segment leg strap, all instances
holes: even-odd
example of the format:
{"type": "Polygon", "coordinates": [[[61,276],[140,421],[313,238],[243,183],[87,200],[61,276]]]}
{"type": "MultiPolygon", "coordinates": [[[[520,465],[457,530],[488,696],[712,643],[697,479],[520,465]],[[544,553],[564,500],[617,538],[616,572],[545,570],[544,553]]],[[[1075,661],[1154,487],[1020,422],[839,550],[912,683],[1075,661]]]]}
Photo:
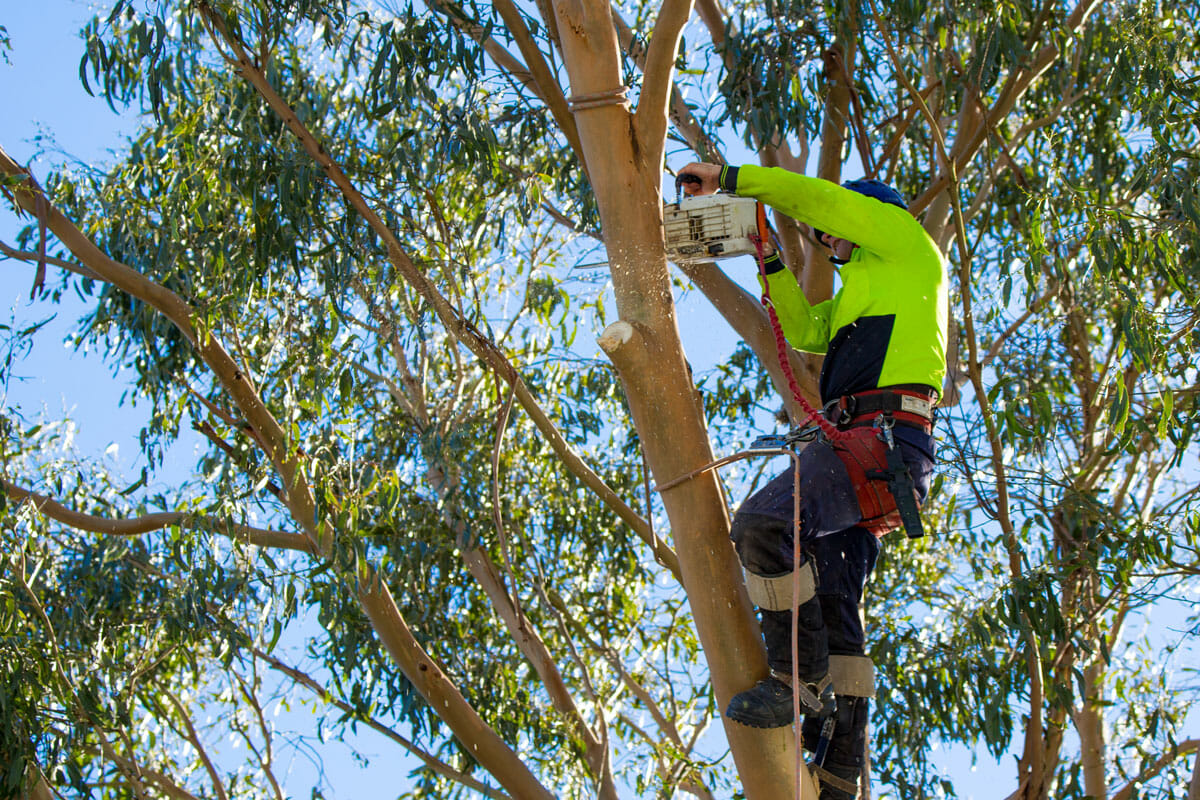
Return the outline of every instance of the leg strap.
{"type": "Polygon", "coordinates": [[[872,660],[865,656],[829,655],[829,668],[836,694],[856,697],[875,698],[875,668],[872,660]]]}
{"type": "Polygon", "coordinates": [[[839,777],[823,767],[815,764],[809,763],[808,768],[817,779],[819,784],[826,785],[845,793],[851,797],[858,797],[858,787],[857,782],[852,782],[844,778],[839,777]]]}
{"type": "MultiPolygon", "coordinates": [[[[744,569],[745,584],[751,600],[757,607],[775,611],[790,611],[793,606],[793,588],[794,576],[792,572],[769,576],[759,575],[744,569]]],[[[799,580],[800,586],[798,603],[803,604],[815,596],[816,585],[812,562],[808,561],[799,567],[799,580]]]]}

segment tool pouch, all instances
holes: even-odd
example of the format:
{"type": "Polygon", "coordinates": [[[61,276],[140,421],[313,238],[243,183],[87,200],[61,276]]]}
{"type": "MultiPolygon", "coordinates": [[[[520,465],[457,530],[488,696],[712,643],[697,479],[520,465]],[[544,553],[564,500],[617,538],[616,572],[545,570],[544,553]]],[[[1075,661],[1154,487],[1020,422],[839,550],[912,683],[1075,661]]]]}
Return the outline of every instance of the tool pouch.
{"type": "Polygon", "coordinates": [[[855,491],[862,518],[859,525],[878,537],[903,526],[909,538],[917,538],[923,535],[918,498],[911,475],[897,447],[889,447],[874,428],[860,428],[851,430],[852,435],[832,441],[831,446],[846,468],[855,491]]]}

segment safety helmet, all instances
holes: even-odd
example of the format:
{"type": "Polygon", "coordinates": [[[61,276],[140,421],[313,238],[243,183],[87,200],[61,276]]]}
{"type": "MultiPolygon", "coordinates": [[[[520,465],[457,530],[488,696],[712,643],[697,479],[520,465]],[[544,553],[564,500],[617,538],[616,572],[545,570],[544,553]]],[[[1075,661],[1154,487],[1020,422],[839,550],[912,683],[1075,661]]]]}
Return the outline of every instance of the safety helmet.
{"type": "MultiPolygon", "coordinates": [[[[892,187],[886,183],[877,179],[864,178],[843,182],[843,187],[885,203],[891,204],[907,210],[907,205],[901,195],[892,187]]],[[[824,232],[815,228],[813,232],[818,242],[821,242],[824,232]]]]}

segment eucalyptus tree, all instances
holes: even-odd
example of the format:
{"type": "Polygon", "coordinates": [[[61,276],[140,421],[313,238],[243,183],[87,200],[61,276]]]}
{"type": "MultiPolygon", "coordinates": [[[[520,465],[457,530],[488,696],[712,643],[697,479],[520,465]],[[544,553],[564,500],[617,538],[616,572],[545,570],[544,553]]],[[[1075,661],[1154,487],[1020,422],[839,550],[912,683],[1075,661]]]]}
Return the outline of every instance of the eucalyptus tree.
{"type": "MultiPolygon", "coordinates": [[[[660,216],[671,161],[720,160],[741,141],[760,162],[834,178],[855,168],[896,182],[948,256],[955,285],[955,353],[943,400],[944,477],[927,509],[931,540],[888,548],[866,609],[882,676],[872,744],[875,777],[905,795],[947,792],[930,744],[951,742],[1017,756],[1010,795],[1124,797],[1182,787],[1196,742],[1180,735],[1192,698],[1173,669],[1152,669],[1136,620],[1170,596],[1197,591],[1196,374],[1196,119],[1195,11],[1135,3],[1048,5],[719,3],[389,3],[123,0],[86,28],[83,87],[145,120],[116,165],[34,178],[7,152],[0,155],[9,206],[31,224],[3,254],[29,264],[45,303],[73,290],[90,305],[78,335],[134,376],[128,396],[150,410],[139,442],[152,468],[128,487],[58,445],[59,428],[4,422],[4,731],[8,789],[142,796],[283,796],[288,790],[270,704],[305,695],[333,729],[374,728],[420,764],[411,797],[790,796],[795,788],[792,731],[713,725],[715,710],[767,670],[728,534],[728,494],[719,474],[699,471],[773,406],[798,423],[761,305],[715,264],[669,271],[660,216]],[[675,288],[694,288],[723,314],[746,345],[705,375],[691,374],[676,320],[675,288]],[[203,443],[188,478],[159,483],[187,435],[203,443]],[[572,267],[603,252],[602,282],[572,267]],[[231,729],[245,746],[235,759],[219,744],[231,729]],[[654,497],[649,486],[697,475],[654,497]]],[[[828,297],[836,279],[801,225],[775,219],[786,254],[813,301],[828,297]]],[[[794,357],[811,392],[820,361],[794,357]]]]}

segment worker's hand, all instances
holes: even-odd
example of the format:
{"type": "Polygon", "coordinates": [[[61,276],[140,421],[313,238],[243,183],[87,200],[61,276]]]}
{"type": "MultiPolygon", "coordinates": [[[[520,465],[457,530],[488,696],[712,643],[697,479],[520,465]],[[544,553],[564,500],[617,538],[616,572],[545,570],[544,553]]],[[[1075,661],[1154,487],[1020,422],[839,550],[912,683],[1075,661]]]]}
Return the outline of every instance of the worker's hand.
{"type": "Polygon", "coordinates": [[[684,192],[690,196],[714,194],[719,188],[719,180],[722,166],[708,163],[693,162],[679,170],[676,177],[676,183],[682,187],[684,192]]]}

